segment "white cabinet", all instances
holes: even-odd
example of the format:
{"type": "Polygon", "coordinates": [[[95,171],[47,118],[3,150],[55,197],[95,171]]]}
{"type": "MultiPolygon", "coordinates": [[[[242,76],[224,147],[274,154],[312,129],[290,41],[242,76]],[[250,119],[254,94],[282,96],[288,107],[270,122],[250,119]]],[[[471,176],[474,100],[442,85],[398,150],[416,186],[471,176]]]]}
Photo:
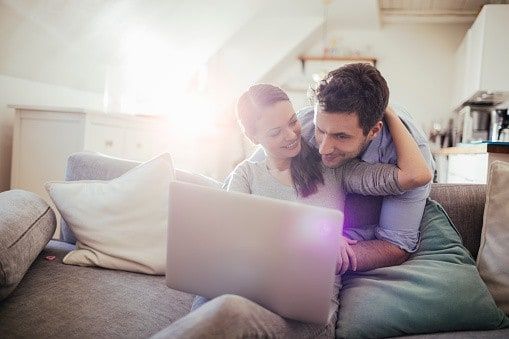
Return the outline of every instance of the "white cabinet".
{"type": "Polygon", "coordinates": [[[482,154],[453,154],[449,155],[447,181],[449,183],[460,183],[485,184],[487,181],[488,153],[484,153],[482,154]]]}
{"type": "Polygon", "coordinates": [[[442,183],[460,183],[483,184],[487,183],[488,154],[486,144],[469,146],[444,148],[434,154],[436,160],[437,178],[437,182],[442,183]]]}
{"type": "Polygon", "coordinates": [[[457,50],[455,56],[456,69],[454,97],[453,106],[457,106],[480,90],[493,91],[509,91],[509,40],[506,36],[509,32],[509,5],[485,5],[464,38],[457,50]]]}
{"type": "Polygon", "coordinates": [[[43,186],[45,182],[55,180],[64,180],[67,160],[70,154],[85,150],[101,152],[108,155],[140,161],[145,161],[168,149],[168,124],[163,118],[134,116],[91,112],[78,109],[52,108],[21,106],[9,106],[15,109],[15,114],[11,176],[11,188],[17,188],[31,191],[51,202],[43,186]]]}

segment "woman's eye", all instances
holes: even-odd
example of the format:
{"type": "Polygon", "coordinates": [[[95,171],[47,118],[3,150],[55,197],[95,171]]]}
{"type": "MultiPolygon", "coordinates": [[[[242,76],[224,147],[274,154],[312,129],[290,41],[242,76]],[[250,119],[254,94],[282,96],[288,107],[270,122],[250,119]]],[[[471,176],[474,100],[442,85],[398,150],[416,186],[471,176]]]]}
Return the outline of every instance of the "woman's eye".
{"type": "Polygon", "coordinates": [[[270,133],[269,136],[271,137],[275,137],[279,135],[280,133],[279,129],[278,131],[270,133]]]}

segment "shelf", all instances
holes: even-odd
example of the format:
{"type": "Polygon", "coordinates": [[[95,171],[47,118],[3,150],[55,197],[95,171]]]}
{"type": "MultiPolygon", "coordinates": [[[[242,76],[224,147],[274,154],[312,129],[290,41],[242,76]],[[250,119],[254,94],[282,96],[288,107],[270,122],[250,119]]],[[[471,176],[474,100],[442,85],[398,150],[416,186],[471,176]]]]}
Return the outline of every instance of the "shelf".
{"type": "Polygon", "coordinates": [[[351,55],[341,55],[343,56],[335,55],[302,55],[297,58],[301,61],[303,70],[304,70],[306,62],[311,61],[352,61],[365,62],[369,62],[376,67],[377,60],[374,56],[351,55]]]}

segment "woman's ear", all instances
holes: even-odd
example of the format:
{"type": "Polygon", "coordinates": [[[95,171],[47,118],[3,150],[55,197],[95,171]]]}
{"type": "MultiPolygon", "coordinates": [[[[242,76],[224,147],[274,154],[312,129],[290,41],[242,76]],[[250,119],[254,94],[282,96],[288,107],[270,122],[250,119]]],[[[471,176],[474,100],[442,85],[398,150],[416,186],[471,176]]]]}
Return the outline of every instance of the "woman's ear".
{"type": "Polygon", "coordinates": [[[377,122],[373,128],[369,131],[368,135],[368,139],[371,140],[373,139],[379,134],[383,127],[383,123],[381,120],[377,122]]]}

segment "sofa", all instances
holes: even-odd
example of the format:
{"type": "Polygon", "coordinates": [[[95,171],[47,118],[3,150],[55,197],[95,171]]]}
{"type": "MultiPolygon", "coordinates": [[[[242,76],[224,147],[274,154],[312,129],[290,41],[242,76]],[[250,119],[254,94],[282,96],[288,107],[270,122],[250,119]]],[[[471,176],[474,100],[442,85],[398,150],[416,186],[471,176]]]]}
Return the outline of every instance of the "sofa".
{"type": "MultiPolygon", "coordinates": [[[[7,298],[0,302],[0,338],[72,338],[149,337],[159,332],[189,312],[194,296],[186,293],[170,289],[165,284],[165,276],[157,276],[91,267],[83,267],[62,264],[62,258],[75,247],[66,236],[62,235],[62,240],[50,240],[34,261],[19,284],[7,298]]],[[[485,200],[486,185],[446,184],[433,184],[430,198],[441,204],[461,235],[464,245],[475,259],[479,248],[485,200]]],[[[358,212],[369,210],[376,212],[380,210],[380,199],[352,195],[347,197],[345,223],[352,225],[369,222],[365,214],[358,212]]],[[[439,333],[418,335],[411,338],[425,338],[429,337],[446,338],[509,338],[509,328],[499,330],[439,333]]],[[[104,175],[114,177],[137,163],[126,161],[117,172],[113,171],[104,175]]],[[[71,157],[68,164],[67,179],[73,180],[71,167],[75,158],[71,157]]],[[[3,192],[9,194],[15,199],[19,191],[3,192]]],[[[190,179],[190,175],[183,175],[182,180],[190,179]]]]}

